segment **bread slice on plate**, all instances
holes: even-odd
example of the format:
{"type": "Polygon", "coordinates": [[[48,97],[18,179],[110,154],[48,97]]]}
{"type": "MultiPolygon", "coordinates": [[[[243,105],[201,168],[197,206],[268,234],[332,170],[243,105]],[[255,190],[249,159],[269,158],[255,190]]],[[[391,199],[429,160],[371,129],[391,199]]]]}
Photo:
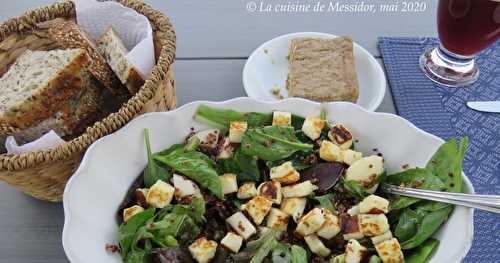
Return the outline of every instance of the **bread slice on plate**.
{"type": "Polygon", "coordinates": [[[140,88],[144,83],[144,78],[138,70],[127,60],[126,56],[128,51],[121,39],[111,27],[105,31],[101,37],[98,42],[99,49],[106,59],[108,63],[111,67],[120,80],[128,89],[131,94],[135,94],[140,88]]]}
{"type": "Polygon", "coordinates": [[[289,52],[289,73],[286,85],[290,96],[295,97],[300,97],[318,101],[345,101],[356,102],[359,95],[358,81],[356,73],[353,49],[353,43],[351,37],[338,37],[329,39],[321,38],[297,38],[292,40],[289,52]]]}
{"type": "Polygon", "coordinates": [[[90,61],[84,50],[80,49],[68,49],[66,50],[36,51],[26,50],[10,68],[0,79],[0,86],[3,90],[0,94],[0,123],[4,126],[8,126],[22,129],[30,127],[46,119],[59,110],[60,105],[79,92],[81,88],[81,74],[90,61]]]}

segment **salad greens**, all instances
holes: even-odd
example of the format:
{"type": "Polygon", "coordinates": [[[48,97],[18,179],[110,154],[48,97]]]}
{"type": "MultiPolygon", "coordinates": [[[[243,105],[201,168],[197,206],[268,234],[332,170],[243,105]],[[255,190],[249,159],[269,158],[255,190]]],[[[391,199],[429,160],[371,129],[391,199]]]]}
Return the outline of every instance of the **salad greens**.
{"type": "MultiPolygon", "coordinates": [[[[314,137],[302,129],[305,118],[281,111],[282,116],[289,116],[286,125],[273,123],[274,113],[241,112],[202,105],[196,111],[195,119],[218,129],[209,144],[202,136],[189,136],[184,143],[175,144],[162,151],[153,154],[148,129],[144,134],[148,162],[141,178],[137,179],[124,202],[131,215],[120,214],[124,222],[118,229],[119,250],[125,263],[178,262],[191,262],[191,247],[204,237],[205,246],[216,245],[211,251],[213,262],[287,263],[320,262],[344,262],[346,257],[344,234],[349,234],[349,223],[359,227],[360,219],[351,214],[357,204],[359,214],[378,214],[377,218],[388,217],[384,227],[396,238],[383,241],[395,241],[401,245],[396,257],[404,255],[404,262],[415,263],[427,262],[440,243],[432,237],[448,218],[454,209],[453,205],[388,194],[376,187],[382,183],[434,190],[459,192],[463,189],[462,175],[462,163],[468,143],[467,137],[459,141],[452,139],[440,146],[424,168],[413,168],[388,175],[380,169],[375,173],[359,170],[353,180],[345,180],[345,170],[362,156],[354,160],[342,159],[344,149],[340,149],[337,159],[326,161],[324,156],[319,154],[322,140],[328,140],[335,145],[329,122],[314,137]],[[340,230],[330,236],[331,230],[309,232],[317,236],[307,240],[299,231],[299,223],[313,210],[336,217],[340,230]],[[262,224],[252,224],[255,218],[248,209],[250,200],[266,198],[270,206],[259,211],[267,211],[262,224]],[[241,239],[242,244],[235,250],[230,249],[222,240],[229,236],[230,232],[241,239]],[[231,135],[230,125],[232,121],[245,121],[248,127],[235,137],[231,135]],[[360,202],[370,205],[369,201],[386,203],[385,208],[377,210],[366,209],[361,213],[360,202]],[[150,200],[156,191],[164,191],[160,204],[150,200]],[[303,206],[300,211],[285,211],[284,201],[289,201],[290,207],[303,206]],[[244,238],[241,232],[248,227],[255,227],[254,232],[244,238]],[[238,216],[238,226],[231,225],[228,218],[238,216]],[[277,231],[273,224],[285,223],[284,231],[277,231]],[[282,203],[272,204],[270,197],[278,196],[282,203]],[[273,180],[272,187],[260,187],[265,181],[273,180]],[[244,188],[240,197],[241,186],[247,182],[248,192],[244,188]],[[314,250],[308,242],[316,242],[314,250]],[[300,214],[300,220],[295,219],[296,213],[300,214]],[[219,154],[225,149],[224,158],[219,154]]],[[[366,247],[363,262],[376,263],[387,261],[370,239],[372,235],[357,229],[364,236],[357,245],[366,247]]],[[[322,112],[319,118],[327,120],[326,112],[322,112]]],[[[253,203],[256,211],[264,204],[253,203]]],[[[329,217],[322,215],[325,222],[329,217]]],[[[380,232],[379,237],[388,232],[380,232]]]]}
{"type": "Polygon", "coordinates": [[[313,150],[313,145],[300,142],[295,135],[294,127],[280,126],[267,126],[262,128],[251,128],[247,130],[242,139],[241,148],[243,153],[252,156],[256,156],[261,159],[267,161],[274,161],[286,158],[290,156],[294,153],[300,150],[313,150]]]}

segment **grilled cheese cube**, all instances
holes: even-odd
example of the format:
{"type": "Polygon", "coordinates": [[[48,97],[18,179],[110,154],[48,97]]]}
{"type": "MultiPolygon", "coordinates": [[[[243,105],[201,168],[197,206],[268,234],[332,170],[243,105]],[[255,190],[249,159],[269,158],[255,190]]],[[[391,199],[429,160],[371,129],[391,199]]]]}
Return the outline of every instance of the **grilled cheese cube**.
{"type": "Polygon", "coordinates": [[[123,210],[123,221],[126,222],[135,215],[144,211],[145,209],[142,207],[138,205],[134,205],[134,206],[127,208],[123,210]]]}
{"type": "Polygon", "coordinates": [[[278,166],[271,168],[270,173],[270,178],[271,180],[279,182],[283,184],[289,184],[297,182],[300,179],[300,175],[297,171],[293,166],[291,161],[288,161],[278,166]]]}
{"type": "Polygon", "coordinates": [[[354,216],[346,217],[341,220],[343,236],[344,240],[359,239],[363,238],[364,236],[360,229],[358,216],[354,216]]]}
{"type": "Polygon", "coordinates": [[[301,183],[283,187],[282,189],[283,197],[287,198],[294,197],[304,197],[309,195],[319,188],[316,185],[312,184],[310,180],[308,180],[301,183]]]}
{"type": "Polygon", "coordinates": [[[367,192],[372,193],[376,190],[377,185],[373,186],[372,188],[368,188],[370,184],[372,184],[377,177],[384,172],[383,162],[383,158],[376,155],[365,157],[353,163],[346,171],[345,180],[353,180],[360,183],[364,187],[367,192]]]}
{"type": "Polygon", "coordinates": [[[243,242],[243,238],[239,235],[236,234],[232,232],[228,232],[225,237],[221,240],[221,246],[225,247],[225,248],[234,253],[238,253],[241,247],[243,242]]]}
{"type": "Polygon", "coordinates": [[[237,198],[242,199],[248,199],[257,196],[258,193],[254,182],[245,182],[247,183],[243,183],[239,188],[237,194],[237,198]]]}
{"type": "Polygon", "coordinates": [[[362,158],[362,153],[349,149],[346,150],[342,152],[342,162],[347,163],[345,164],[351,165],[362,158]]]}
{"type": "Polygon", "coordinates": [[[388,200],[378,196],[372,194],[372,195],[369,196],[365,198],[358,204],[359,206],[359,212],[362,214],[373,214],[388,213],[389,209],[389,202],[388,200]]]}
{"type": "Polygon", "coordinates": [[[224,137],[217,143],[219,144],[217,156],[217,159],[226,159],[231,158],[234,154],[235,149],[236,147],[235,145],[231,143],[230,139],[228,137],[224,137]]]}
{"type": "Polygon", "coordinates": [[[302,127],[302,130],[306,136],[308,136],[310,139],[315,140],[319,138],[322,130],[323,129],[325,125],[325,121],[318,117],[312,116],[308,116],[305,120],[302,127]]]}
{"type": "Polygon", "coordinates": [[[380,235],[388,231],[389,230],[389,226],[387,218],[384,214],[362,214],[358,216],[360,229],[362,233],[366,236],[375,236],[380,235]]]}
{"type": "Polygon", "coordinates": [[[211,240],[207,240],[204,236],[194,241],[188,248],[193,258],[199,263],[207,263],[211,261],[215,256],[217,247],[217,243],[216,242],[211,240]]]}
{"type": "Polygon", "coordinates": [[[325,221],[325,216],[323,210],[322,210],[318,208],[314,208],[301,218],[297,224],[296,232],[305,237],[306,236],[314,233],[321,228],[321,227],[325,221]]]}
{"type": "Polygon", "coordinates": [[[237,121],[232,121],[234,122],[230,122],[229,129],[229,138],[230,142],[235,143],[240,143],[244,134],[246,131],[248,127],[247,122],[237,121]]]}
{"type": "Polygon", "coordinates": [[[379,256],[384,263],[403,263],[404,261],[404,256],[402,252],[401,247],[397,239],[396,238],[392,238],[392,239],[384,241],[375,245],[375,248],[379,256]]]}
{"type": "Polygon", "coordinates": [[[296,223],[302,216],[307,202],[306,198],[301,198],[295,197],[293,198],[284,198],[281,204],[281,205],[280,209],[285,213],[291,216],[296,223]]]}
{"type": "Polygon", "coordinates": [[[343,150],[347,150],[348,149],[352,146],[353,138],[351,133],[341,124],[336,124],[335,126],[331,128],[328,134],[329,139],[337,145],[343,150]]]}
{"type": "Polygon", "coordinates": [[[323,210],[325,217],[325,221],[321,227],[317,232],[316,234],[321,237],[326,239],[330,239],[337,235],[341,230],[340,221],[338,216],[333,214],[332,212],[327,209],[323,209],[323,210]]]}
{"type": "Polygon", "coordinates": [[[219,180],[221,184],[223,194],[229,194],[234,193],[238,191],[237,179],[237,175],[228,173],[220,176],[219,175],[219,180]]]}
{"type": "Polygon", "coordinates": [[[273,114],[273,118],[272,125],[279,125],[290,126],[291,124],[292,116],[291,118],[291,113],[289,112],[274,111],[273,114]]]}
{"type": "Polygon", "coordinates": [[[326,257],[331,254],[331,250],[327,248],[317,236],[313,234],[304,237],[304,239],[306,243],[312,252],[322,257],[326,257]]]}
{"type": "Polygon", "coordinates": [[[273,229],[280,231],[285,231],[287,230],[288,222],[289,215],[276,208],[271,208],[270,212],[267,218],[267,221],[266,226],[273,229]]]}
{"type": "Polygon", "coordinates": [[[198,186],[192,181],[183,176],[175,174],[173,174],[172,181],[173,184],[175,189],[175,196],[177,200],[180,200],[186,197],[192,196],[201,197],[202,197],[202,195],[200,190],[198,186]]]}
{"type": "Polygon", "coordinates": [[[220,130],[218,129],[205,129],[207,130],[200,131],[193,135],[196,137],[200,140],[200,146],[212,149],[216,148],[218,141],[220,130]]]}
{"type": "Polygon", "coordinates": [[[233,229],[237,233],[243,237],[245,239],[250,238],[253,234],[257,233],[255,228],[252,224],[245,216],[242,212],[238,212],[226,219],[226,221],[233,229]]]}
{"type": "Polygon", "coordinates": [[[384,233],[384,234],[372,237],[371,239],[373,244],[375,245],[387,240],[389,240],[393,238],[391,231],[388,231],[384,233]]]}
{"type": "Polygon", "coordinates": [[[261,183],[257,189],[258,195],[265,197],[270,200],[274,203],[276,204],[280,204],[282,200],[282,191],[281,184],[278,182],[271,181],[268,181],[261,183]]]}
{"type": "Polygon", "coordinates": [[[354,216],[360,214],[360,212],[359,205],[356,205],[347,210],[347,214],[351,215],[349,216],[354,216]]]}
{"type": "Polygon", "coordinates": [[[367,249],[360,244],[357,240],[351,239],[353,240],[349,240],[348,244],[346,245],[345,262],[346,263],[360,263],[367,254],[367,249]]]}
{"type": "Polygon", "coordinates": [[[176,189],[169,184],[161,180],[159,180],[152,186],[151,186],[147,194],[146,199],[148,204],[153,207],[158,208],[163,208],[169,204],[170,204],[173,198],[176,189]]]}
{"type": "Polygon", "coordinates": [[[135,190],[134,194],[138,205],[142,207],[149,207],[148,203],[147,202],[147,194],[149,190],[148,188],[139,188],[135,190]]]}
{"type": "Polygon", "coordinates": [[[241,206],[241,209],[247,212],[247,213],[252,219],[256,225],[260,225],[270,210],[272,205],[272,201],[265,197],[261,196],[256,196],[249,201],[245,204],[241,206]]]}
{"type": "Polygon", "coordinates": [[[336,145],[329,141],[325,140],[324,139],[321,143],[319,152],[320,158],[326,161],[342,161],[342,149],[336,145]]]}

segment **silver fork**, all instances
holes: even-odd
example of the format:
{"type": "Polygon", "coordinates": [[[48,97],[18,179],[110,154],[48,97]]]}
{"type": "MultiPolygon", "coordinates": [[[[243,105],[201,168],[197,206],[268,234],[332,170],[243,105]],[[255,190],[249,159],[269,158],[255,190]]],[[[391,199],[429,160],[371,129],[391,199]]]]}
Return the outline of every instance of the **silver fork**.
{"type": "Polygon", "coordinates": [[[381,187],[383,191],[393,194],[417,198],[463,206],[473,208],[479,209],[495,213],[500,213],[500,195],[482,195],[447,192],[427,190],[403,187],[383,183],[381,187]]]}

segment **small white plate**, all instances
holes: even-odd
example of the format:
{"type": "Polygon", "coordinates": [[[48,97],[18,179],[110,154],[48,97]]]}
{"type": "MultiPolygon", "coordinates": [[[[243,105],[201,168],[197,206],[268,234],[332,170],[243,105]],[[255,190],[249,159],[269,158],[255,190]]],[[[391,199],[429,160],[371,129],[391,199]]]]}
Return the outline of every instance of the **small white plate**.
{"type": "MultiPolygon", "coordinates": [[[[268,101],[275,101],[279,100],[276,96],[272,94],[271,90],[276,87],[280,89],[280,94],[285,98],[289,97],[285,84],[289,70],[287,58],[291,39],[299,37],[334,38],[338,36],[326,33],[308,32],[302,32],[283,35],[275,38],[263,44],[259,47],[251,54],[246,63],[243,72],[243,85],[248,96],[256,99],[268,101]]],[[[372,55],[358,44],[354,43],[354,52],[356,69],[359,85],[360,94],[356,103],[367,110],[372,111],[376,110],[383,100],[386,88],[386,80],[384,72],[380,65],[372,55]]]]}

